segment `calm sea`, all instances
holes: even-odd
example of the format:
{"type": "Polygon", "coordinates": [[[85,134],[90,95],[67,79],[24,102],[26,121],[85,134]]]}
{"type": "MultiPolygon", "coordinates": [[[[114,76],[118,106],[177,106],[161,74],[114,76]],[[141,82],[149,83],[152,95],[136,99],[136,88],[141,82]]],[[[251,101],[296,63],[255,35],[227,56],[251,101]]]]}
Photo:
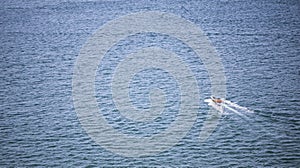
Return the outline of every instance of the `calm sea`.
{"type": "MultiPolygon", "coordinates": [[[[9,0],[0,2],[0,51],[1,55],[0,68],[0,167],[106,167],[111,166],[136,167],[299,167],[300,161],[300,2],[296,0],[286,1],[248,0],[184,1],[178,0],[154,1],[72,0],[54,0],[40,1],[36,0],[26,1],[9,0]],[[72,81],[75,64],[81,49],[87,41],[96,31],[107,23],[128,14],[149,11],[158,11],[174,14],[194,24],[202,30],[216,50],[223,65],[226,78],[226,99],[252,110],[255,113],[244,113],[242,117],[231,111],[221,116],[214,130],[205,142],[199,142],[199,134],[208,115],[209,107],[204,101],[211,93],[209,74],[203,62],[187,44],[170,35],[152,32],[135,34],[119,41],[105,54],[95,73],[95,95],[99,108],[99,114],[103,115],[108,124],[119,133],[141,139],[155,135],[165,131],[175,122],[179,112],[181,87],[175,77],[162,68],[150,68],[138,72],[131,79],[129,89],[130,102],[139,110],[151,108],[151,96],[153,89],[158,88],[156,98],[162,91],[166,101],[163,112],[153,120],[145,122],[131,120],[120,114],[115,104],[111,90],[112,77],[125,56],[137,50],[149,47],[159,47],[177,54],[190,68],[199,89],[199,108],[191,126],[179,141],[165,150],[150,156],[130,157],[114,152],[99,144],[83,128],[73,102],[72,81]]],[[[176,30],[176,25],[169,28],[176,30]]],[[[117,146],[114,142],[106,142],[117,146]]]]}

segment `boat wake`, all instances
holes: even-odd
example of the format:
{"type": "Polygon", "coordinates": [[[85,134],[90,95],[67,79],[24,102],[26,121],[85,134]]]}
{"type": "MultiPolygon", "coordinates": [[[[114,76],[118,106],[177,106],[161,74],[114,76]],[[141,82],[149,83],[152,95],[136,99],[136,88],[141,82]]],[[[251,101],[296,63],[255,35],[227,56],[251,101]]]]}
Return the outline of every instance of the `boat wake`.
{"type": "Polygon", "coordinates": [[[223,114],[229,114],[233,112],[234,113],[242,117],[246,117],[245,114],[246,113],[254,113],[253,111],[248,109],[248,108],[241,106],[235,103],[228,100],[222,100],[222,103],[216,103],[211,100],[213,99],[205,99],[204,101],[208,103],[209,106],[211,106],[223,114]]]}
{"type": "Polygon", "coordinates": [[[243,107],[241,106],[228,100],[224,100],[224,103],[230,106],[243,111],[251,113],[254,113],[254,111],[247,109],[249,108],[243,107]]]}

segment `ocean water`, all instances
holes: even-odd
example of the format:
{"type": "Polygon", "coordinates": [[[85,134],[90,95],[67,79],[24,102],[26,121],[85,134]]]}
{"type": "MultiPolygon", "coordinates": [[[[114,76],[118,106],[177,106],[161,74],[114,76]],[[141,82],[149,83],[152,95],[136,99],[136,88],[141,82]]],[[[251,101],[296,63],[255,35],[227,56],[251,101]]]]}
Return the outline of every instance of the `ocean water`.
{"type": "MultiPolygon", "coordinates": [[[[1,36],[0,89],[0,167],[107,167],[111,166],[134,167],[296,167],[300,164],[300,18],[300,1],[249,1],[243,0],[193,1],[92,1],[75,0],[63,1],[22,1],[10,0],[0,2],[0,32],[1,36]],[[198,106],[188,108],[197,112],[194,118],[186,121],[192,124],[184,136],[171,146],[153,155],[138,157],[130,157],[108,149],[105,145],[99,145],[83,127],[74,102],[73,80],[76,64],[81,50],[98,29],[104,26],[108,22],[132,13],[156,11],[174,14],[201,28],[215,49],[223,65],[226,78],[226,99],[252,110],[253,114],[241,111],[245,117],[229,112],[221,116],[211,135],[203,142],[199,142],[199,135],[209,114],[209,106],[203,101],[212,94],[209,74],[203,61],[198,57],[193,48],[177,38],[167,34],[151,32],[133,34],[119,41],[106,52],[98,66],[95,75],[94,90],[99,112],[111,127],[122,134],[141,139],[160,134],[176,123],[182,103],[182,97],[189,96],[189,92],[185,96],[181,93],[183,89],[176,77],[162,68],[147,68],[135,74],[129,82],[128,91],[129,102],[138,110],[163,109],[155,119],[146,122],[132,120],[120,112],[111,89],[114,76],[118,67],[129,54],[144,48],[157,47],[172,51],[189,67],[193,78],[197,81],[197,89],[189,91],[199,93],[195,101],[199,102],[198,106]],[[162,108],[161,101],[165,101],[162,108]]],[[[107,144],[118,146],[116,142],[108,140],[107,144]]],[[[176,25],[168,29],[175,31],[179,29],[176,25]]],[[[145,149],[141,148],[138,152],[143,153],[145,149]]],[[[176,67],[180,72],[185,70],[176,67]]],[[[155,145],[166,143],[162,141],[155,145]]],[[[121,141],[125,145],[132,145],[121,141]]],[[[132,64],[132,68],[138,65],[132,64]]]]}

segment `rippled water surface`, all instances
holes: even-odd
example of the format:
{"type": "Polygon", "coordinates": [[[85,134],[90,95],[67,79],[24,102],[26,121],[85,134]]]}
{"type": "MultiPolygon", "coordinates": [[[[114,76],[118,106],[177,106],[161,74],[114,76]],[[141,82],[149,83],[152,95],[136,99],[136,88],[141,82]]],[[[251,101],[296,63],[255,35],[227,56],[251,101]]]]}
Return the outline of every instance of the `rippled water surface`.
{"type": "MultiPolygon", "coordinates": [[[[23,167],[36,166],[51,167],[56,166],[67,167],[85,166],[94,167],[110,166],[141,167],[159,166],[172,167],[297,167],[300,163],[300,24],[300,1],[248,1],[244,0],[196,1],[87,1],[80,0],[60,1],[21,1],[11,0],[0,2],[0,37],[1,41],[0,86],[0,167],[23,167]],[[199,90],[199,105],[194,123],[181,140],[170,148],[152,156],[140,157],[128,157],[117,154],[97,144],[81,126],[73,103],[72,86],[73,71],[81,49],[92,34],[107,22],[128,14],[143,11],[158,11],[172,13],[189,21],[201,28],[217,51],[223,64],[226,77],[226,99],[233,101],[254,111],[254,113],[245,113],[243,117],[229,111],[221,117],[216,128],[206,141],[199,143],[199,134],[208,114],[209,106],[203,101],[211,95],[209,75],[204,64],[190,46],[176,38],[166,34],[152,32],[138,33],[121,40],[108,50],[95,73],[95,95],[99,108],[99,112],[111,127],[123,134],[139,138],[150,137],[166,130],[178,117],[181,104],[181,87],[175,77],[164,69],[156,68],[149,68],[135,74],[128,85],[130,101],[137,110],[150,109],[153,102],[164,99],[164,108],[154,120],[145,122],[136,122],[127,118],[118,111],[111,90],[111,82],[117,67],[127,55],[143,48],[158,47],[174,52],[188,66],[197,82],[199,90]]],[[[177,30],[176,25],[170,29],[177,30]]]]}

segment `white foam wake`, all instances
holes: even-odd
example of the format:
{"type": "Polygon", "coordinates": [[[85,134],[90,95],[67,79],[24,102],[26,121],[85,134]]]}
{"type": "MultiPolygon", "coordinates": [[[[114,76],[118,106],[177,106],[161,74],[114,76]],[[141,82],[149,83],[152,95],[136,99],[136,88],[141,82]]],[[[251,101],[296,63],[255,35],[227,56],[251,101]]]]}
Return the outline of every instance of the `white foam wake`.
{"type": "Polygon", "coordinates": [[[240,112],[234,109],[227,105],[228,104],[223,103],[222,106],[223,106],[227,109],[243,117],[246,116],[244,115],[240,112]]]}
{"type": "Polygon", "coordinates": [[[246,112],[254,113],[254,112],[245,107],[243,107],[239,105],[228,100],[224,100],[224,103],[228,105],[237,109],[242,110],[246,112]]]}
{"type": "Polygon", "coordinates": [[[245,114],[245,112],[250,113],[254,113],[254,112],[245,107],[239,105],[228,100],[223,100],[223,103],[218,104],[214,103],[211,99],[205,99],[204,101],[208,103],[209,106],[211,106],[220,112],[223,113],[225,112],[225,114],[228,112],[233,112],[237,114],[242,117],[246,117],[245,114]]]}

